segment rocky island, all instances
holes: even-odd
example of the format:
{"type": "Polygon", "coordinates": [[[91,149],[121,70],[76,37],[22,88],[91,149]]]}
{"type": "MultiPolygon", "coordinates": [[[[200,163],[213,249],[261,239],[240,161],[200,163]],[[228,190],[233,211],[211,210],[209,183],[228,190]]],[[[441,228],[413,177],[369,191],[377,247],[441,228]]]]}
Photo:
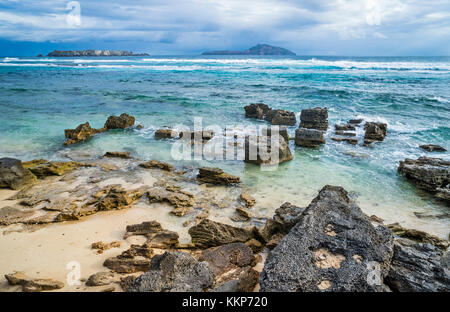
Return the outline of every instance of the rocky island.
{"type": "Polygon", "coordinates": [[[145,53],[135,53],[130,51],[114,50],[71,50],[63,51],[55,50],[46,55],[49,57],[65,57],[96,56],[149,56],[149,54],[145,53]]]}
{"type": "Polygon", "coordinates": [[[273,46],[266,44],[259,44],[243,51],[231,51],[227,50],[221,51],[215,51],[205,52],[201,55],[289,55],[293,56],[297,55],[293,52],[284,48],[273,46]]]}

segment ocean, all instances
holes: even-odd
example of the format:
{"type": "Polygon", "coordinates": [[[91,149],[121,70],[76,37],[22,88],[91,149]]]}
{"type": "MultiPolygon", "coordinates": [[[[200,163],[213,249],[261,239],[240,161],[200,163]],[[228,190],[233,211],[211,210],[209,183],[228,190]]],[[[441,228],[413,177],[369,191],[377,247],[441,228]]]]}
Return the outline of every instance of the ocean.
{"type": "MultiPolygon", "coordinates": [[[[419,144],[434,143],[450,150],[450,57],[348,57],[298,56],[294,57],[204,56],[149,56],[143,57],[97,58],[0,57],[0,157],[14,157],[23,160],[42,158],[53,160],[68,160],[67,155],[75,153],[99,156],[106,151],[131,151],[133,155],[142,159],[156,159],[170,162],[177,166],[214,166],[241,177],[244,184],[260,202],[258,209],[270,216],[284,200],[302,206],[306,206],[322,187],[327,184],[343,186],[367,214],[375,214],[389,222],[399,222],[405,226],[424,230],[447,238],[450,231],[448,207],[431,195],[417,189],[396,172],[400,159],[428,156],[450,159],[448,153],[428,153],[418,148],[419,144]],[[154,139],[154,131],[164,126],[193,125],[195,117],[201,117],[204,125],[265,126],[267,122],[245,118],[243,106],[260,101],[272,107],[295,111],[297,115],[297,126],[287,127],[292,137],[298,125],[300,111],[305,108],[328,107],[330,128],[326,135],[327,143],[318,149],[299,148],[289,143],[295,159],[280,165],[275,171],[262,171],[258,166],[237,161],[173,160],[171,154],[172,141],[154,139]],[[330,140],[334,132],[334,124],[345,122],[353,118],[385,122],[388,126],[388,134],[385,140],[368,147],[359,144],[355,146],[330,140]],[[123,111],[136,117],[136,123],[144,126],[143,130],[131,129],[103,133],[86,142],[68,147],[64,146],[64,129],[73,128],[87,121],[94,127],[102,127],[108,115],[120,115],[123,111]],[[419,218],[416,213],[432,215],[428,218],[419,218]]],[[[363,137],[363,129],[357,131],[357,138],[363,137]]]]}

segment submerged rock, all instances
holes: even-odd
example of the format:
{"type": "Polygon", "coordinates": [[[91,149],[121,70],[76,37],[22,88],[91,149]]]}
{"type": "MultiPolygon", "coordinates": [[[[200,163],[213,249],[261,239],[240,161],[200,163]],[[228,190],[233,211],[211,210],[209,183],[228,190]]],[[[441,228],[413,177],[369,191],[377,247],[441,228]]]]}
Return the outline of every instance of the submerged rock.
{"type": "Polygon", "coordinates": [[[197,180],[202,183],[219,184],[229,185],[230,184],[236,184],[241,182],[239,177],[226,173],[221,169],[219,168],[214,168],[202,167],[204,168],[199,168],[199,172],[197,176],[197,180]]]}
{"type": "Polygon", "coordinates": [[[328,130],[328,113],[327,108],[323,108],[317,107],[318,108],[302,109],[300,117],[300,128],[314,129],[319,130],[328,130]]]}
{"type": "Polygon", "coordinates": [[[4,275],[6,279],[10,285],[21,285],[24,292],[37,292],[51,290],[59,289],[64,287],[64,283],[55,280],[49,279],[34,279],[27,276],[22,272],[14,272],[16,273],[4,275]]]}
{"type": "Polygon", "coordinates": [[[155,168],[171,172],[174,168],[173,166],[165,162],[163,162],[155,160],[153,160],[139,164],[139,167],[150,169],[155,168]]]}
{"type": "Polygon", "coordinates": [[[106,128],[96,129],[91,127],[88,121],[87,123],[81,124],[76,128],[74,129],[65,129],[65,134],[66,140],[64,144],[67,146],[73,144],[81,142],[86,140],[92,137],[93,135],[106,131],[106,128]]]}
{"type": "Polygon", "coordinates": [[[125,113],[124,113],[119,116],[120,117],[114,116],[109,116],[107,120],[104,125],[104,128],[109,129],[124,129],[133,126],[135,122],[135,117],[129,115],[125,113]]]}
{"type": "Polygon", "coordinates": [[[327,143],[324,137],[324,133],[322,131],[311,129],[305,129],[301,128],[303,129],[296,129],[295,136],[295,144],[299,146],[308,147],[317,147],[322,144],[323,144],[327,143]]]}
{"type": "Polygon", "coordinates": [[[245,204],[246,207],[249,208],[254,206],[256,202],[255,198],[250,195],[245,191],[242,191],[240,196],[240,200],[242,200],[245,204]]]}
{"type": "Polygon", "coordinates": [[[130,154],[132,153],[130,152],[106,152],[104,155],[104,157],[115,158],[129,159],[131,158],[130,154]]]}
{"type": "Polygon", "coordinates": [[[278,141],[275,137],[259,136],[254,136],[250,135],[245,137],[245,143],[244,147],[245,151],[245,156],[244,161],[248,163],[252,163],[262,165],[274,165],[288,161],[292,160],[293,156],[290,150],[289,145],[282,136],[278,136],[278,141]]]}
{"type": "Polygon", "coordinates": [[[209,220],[210,219],[204,219],[197,225],[190,228],[188,232],[191,237],[193,244],[200,248],[204,248],[213,247],[236,242],[245,242],[253,238],[255,234],[255,228],[247,229],[249,228],[239,228],[209,220]]]}
{"type": "Polygon", "coordinates": [[[446,152],[447,150],[441,146],[433,144],[427,144],[425,145],[421,145],[419,146],[420,148],[425,150],[429,152],[435,152],[433,151],[442,152],[446,152]]]}
{"type": "MultiPolygon", "coordinates": [[[[434,193],[445,193],[450,183],[450,161],[446,161],[442,159],[438,158],[419,157],[417,160],[409,159],[408,158],[400,162],[398,169],[398,172],[419,188],[434,193]]],[[[444,194],[443,199],[446,199],[444,194]]]]}
{"type": "Polygon", "coordinates": [[[338,142],[346,142],[350,144],[355,145],[359,142],[358,141],[357,139],[349,138],[345,138],[331,137],[331,140],[338,142]]]}
{"type": "Polygon", "coordinates": [[[15,190],[17,190],[23,187],[31,184],[35,182],[36,178],[30,171],[25,168],[20,160],[11,158],[0,158],[0,188],[9,188],[15,190]]]}
{"type": "Polygon", "coordinates": [[[394,254],[388,275],[385,279],[386,284],[394,291],[409,292],[450,292],[450,261],[448,261],[448,251],[446,255],[442,251],[429,243],[419,243],[406,239],[397,239],[394,245],[394,254]]]}
{"type": "Polygon", "coordinates": [[[370,122],[366,122],[365,127],[365,129],[364,144],[368,145],[376,141],[383,141],[385,137],[387,134],[387,124],[383,123],[370,122]]]}
{"type": "Polygon", "coordinates": [[[325,186],[307,208],[301,214],[298,222],[271,252],[266,262],[260,277],[261,291],[382,291],[386,289],[382,279],[387,275],[393,250],[392,235],[389,230],[380,226],[373,227],[368,217],[362,213],[359,207],[349,199],[347,192],[342,187],[325,186]]]}
{"type": "Polygon", "coordinates": [[[199,262],[188,253],[180,252],[165,252],[164,254],[154,256],[151,262],[150,270],[146,273],[135,279],[128,288],[127,291],[132,292],[159,292],[163,291],[178,292],[199,292],[213,285],[214,279],[214,275],[207,262],[199,262]]]}

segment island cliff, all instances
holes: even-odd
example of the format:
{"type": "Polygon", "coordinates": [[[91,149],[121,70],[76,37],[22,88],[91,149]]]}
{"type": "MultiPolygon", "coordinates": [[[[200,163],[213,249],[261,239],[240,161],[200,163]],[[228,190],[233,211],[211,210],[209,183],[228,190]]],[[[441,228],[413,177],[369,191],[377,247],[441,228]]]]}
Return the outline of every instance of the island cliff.
{"type": "Polygon", "coordinates": [[[246,50],[242,51],[231,51],[227,50],[223,51],[215,51],[205,52],[201,54],[203,55],[296,55],[295,53],[289,50],[279,47],[272,46],[267,44],[257,44],[257,45],[246,50]]]}
{"type": "Polygon", "coordinates": [[[49,53],[47,56],[52,57],[68,57],[91,56],[147,56],[150,54],[144,53],[136,54],[130,51],[112,50],[71,50],[65,51],[54,50],[54,51],[49,53]]]}

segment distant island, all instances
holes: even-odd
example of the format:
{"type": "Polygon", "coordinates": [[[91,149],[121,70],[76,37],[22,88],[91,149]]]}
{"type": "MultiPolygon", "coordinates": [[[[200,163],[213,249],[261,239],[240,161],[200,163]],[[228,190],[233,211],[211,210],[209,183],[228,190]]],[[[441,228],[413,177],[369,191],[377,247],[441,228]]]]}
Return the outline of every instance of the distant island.
{"type": "Polygon", "coordinates": [[[242,51],[231,51],[227,50],[221,51],[215,51],[205,52],[201,55],[297,55],[291,51],[284,48],[272,46],[267,44],[257,44],[257,45],[246,50],[242,51]]]}
{"type": "Polygon", "coordinates": [[[150,55],[146,53],[142,53],[136,54],[130,51],[112,50],[71,50],[65,51],[53,50],[55,51],[51,52],[46,56],[51,57],[68,57],[91,56],[100,56],[104,57],[113,56],[148,56],[150,55]]]}

